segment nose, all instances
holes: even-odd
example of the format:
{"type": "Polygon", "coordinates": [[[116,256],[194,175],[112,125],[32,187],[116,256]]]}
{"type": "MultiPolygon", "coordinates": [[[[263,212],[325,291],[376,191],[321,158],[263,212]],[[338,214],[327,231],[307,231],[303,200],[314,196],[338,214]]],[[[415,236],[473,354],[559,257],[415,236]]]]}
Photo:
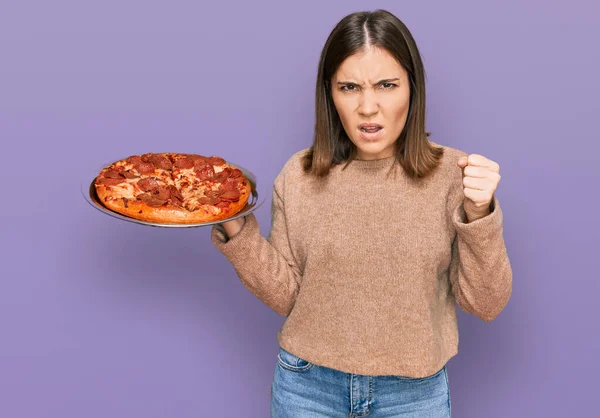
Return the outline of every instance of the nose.
{"type": "Polygon", "coordinates": [[[377,113],[379,105],[378,103],[377,96],[373,90],[365,89],[360,96],[359,100],[359,104],[358,111],[361,116],[370,116],[377,113]]]}

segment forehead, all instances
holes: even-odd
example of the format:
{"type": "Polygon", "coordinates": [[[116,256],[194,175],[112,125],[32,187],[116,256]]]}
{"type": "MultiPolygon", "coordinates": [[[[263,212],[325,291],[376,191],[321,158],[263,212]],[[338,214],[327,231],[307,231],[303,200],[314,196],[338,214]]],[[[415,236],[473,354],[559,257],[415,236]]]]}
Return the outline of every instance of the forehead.
{"type": "Polygon", "coordinates": [[[367,50],[358,52],[350,56],[344,60],[334,75],[334,80],[352,80],[361,82],[366,81],[374,83],[381,79],[401,77],[405,76],[405,71],[395,58],[385,49],[370,46],[367,50]]]}

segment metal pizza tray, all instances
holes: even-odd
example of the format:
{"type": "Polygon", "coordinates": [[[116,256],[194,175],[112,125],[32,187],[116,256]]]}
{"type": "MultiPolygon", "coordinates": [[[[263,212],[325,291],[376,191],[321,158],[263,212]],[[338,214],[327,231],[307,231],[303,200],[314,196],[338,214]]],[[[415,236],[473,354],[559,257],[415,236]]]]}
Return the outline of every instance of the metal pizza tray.
{"type": "Polygon", "coordinates": [[[103,213],[118,219],[139,224],[156,227],[179,228],[202,227],[220,223],[242,217],[258,209],[264,202],[266,198],[266,190],[260,188],[260,194],[257,187],[256,176],[248,170],[236,164],[227,161],[227,163],[241,170],[251,184],[251,194],[245,206],[239,212],[228,218],[216,221],[193,224],[177,224],[159,223],[135,219],[119,213],[115,212],[103,205],[96,192],[94,181],[101,169],[111,164],[111,163],[105,165],[89,175],[81,185],[81,192],[86,201],[93,207],[103,213]]]}

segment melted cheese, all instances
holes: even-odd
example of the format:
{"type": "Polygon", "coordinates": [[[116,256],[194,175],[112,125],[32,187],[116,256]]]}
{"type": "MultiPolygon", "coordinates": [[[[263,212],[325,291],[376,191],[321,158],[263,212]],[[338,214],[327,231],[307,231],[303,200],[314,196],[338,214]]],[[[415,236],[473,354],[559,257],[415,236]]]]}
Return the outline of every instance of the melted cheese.
{"type": "Polygon", "coordinates": [[[156,169],[155,172],[155,176],[163,181],[168,185],[175,185],[175,183],[172,178],[170,173],[168,170],[160,169],[156,169]]]}
{"type": "MultiPolygon", "coordinates": [[[[177,169],[174,173],[174,181],[175,185],[184,198],[184,204],[187,209],[192,211],[201,209],[216,215],[221,213],[221,209],[213,206],[199,203],[199,199],[205,196],[204,189],[201,184],[205,186],[209,184],[211,189],[215,191],[218,190],[218,184],[212,183],[202,182],[197,178],[193,168],[188,169],[177,169]]],[[[222,171],[227,166],[214,166],[215,173],[222,171]]]]}
{"type": "Polygon", "coordinates": [[[134,200],[139,191],[134,185],[135,180],[127,180],[127,182],[116,185],[112,185],[107,187],[108,190],[110,190],[112,196],[112,200],[116,200],[124,197],[128,199],[134,200]]]}

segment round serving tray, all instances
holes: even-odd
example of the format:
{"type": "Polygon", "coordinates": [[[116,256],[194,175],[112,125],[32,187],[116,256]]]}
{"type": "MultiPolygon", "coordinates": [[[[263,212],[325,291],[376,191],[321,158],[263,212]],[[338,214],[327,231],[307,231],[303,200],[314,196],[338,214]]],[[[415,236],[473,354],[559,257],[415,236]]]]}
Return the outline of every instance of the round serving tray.
{"type": "Polygon", "coordinates": [[[89,174],[81,185],[81,192],[86,201],[93,207],[103,213],[118,219],[139,224],[156,227],[179,228],[184,228],[208,226],[232,220],[246,215],[254,211],[264,203],[266,196],[266,191],[262,189],[259,191],[257,187],[256,176],[245,168],[227,161],[227,163],[241,170],[244,175],[248,178],[251,184],[251,195],[246,204],[239,212],[228,218],[216,221],[193,224],[179,224],[159,223],[135,219],[113,211],[103,205],[96,192],[94,181],[102,168],[111,164],[109,163],[89,174]]]}

